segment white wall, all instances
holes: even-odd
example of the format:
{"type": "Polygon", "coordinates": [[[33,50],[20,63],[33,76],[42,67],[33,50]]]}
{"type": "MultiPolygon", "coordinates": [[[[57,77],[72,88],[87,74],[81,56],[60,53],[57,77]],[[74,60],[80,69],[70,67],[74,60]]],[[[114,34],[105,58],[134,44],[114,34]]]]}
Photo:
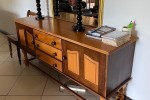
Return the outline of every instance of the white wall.
{"type": "MultiPolygon", "coordinates": [[[[31,10],[36,12],[37,11],[36,8],[36,0],[0,0],[0,30],[7,32],[11,34],[12,34],[16,33],[14,19],[21,17],[26,17],[26,14],[27,10],[31,10]]],[[[46,0],[41,0],[41,2],[42,14],[47,15],[46,0]]]]}
{"type": "Polygon", "coordinates": [[[137,42],[135,53],[133,68],[132,75],[133,80],[129,83],[127,91],[127,95],[133,99],[136,100],[150,100],[149,98],[150,98],[150,75],[150,4],[150,0],[105,0],[104,15],[104,24],[106,25],[115,26],[119,31],[125,25],[127,25],[131,20],[135,20],[136,22],[135,30],[137,31],[137,36],[138,34],[139,39],[137,42]]]}
{"type": "MultiPolygon", "coordinates": [[[[138,37],[139,35],[139,39],[137,42],[135,53],[132,76],[133,78],[131,82],[129,83],[127,91],[127,95],[133,99],[136,100],[149,100],[149,96],[150,92],[149,93],[150,88],[149,83],[150,85],[150,77],[149,79],[150,71],[150,62],[149,64],[150,58],[150,35],[149,31],[150,23],[150,5],[149,7],[150,1],[148,0],[105,0],[104,23],[106,25],[113,26],[119,29],[120,31],[123,26],[128,24],[131,20],[136,20],[136,24],[135,29],[137,32],[138,37]]],[[[26,11],[29,9],[33,11],[36,11],[36,5],[35,0],[0,0],[0,29],[4,30],[11,33],[15,32],[15,27],[14,22],[13,20],[18,17],[22,17],[26,16],[26,11]]],[[[41,0],[42,8],[42,13],[46,15],[46,0],[41,0]]]]}

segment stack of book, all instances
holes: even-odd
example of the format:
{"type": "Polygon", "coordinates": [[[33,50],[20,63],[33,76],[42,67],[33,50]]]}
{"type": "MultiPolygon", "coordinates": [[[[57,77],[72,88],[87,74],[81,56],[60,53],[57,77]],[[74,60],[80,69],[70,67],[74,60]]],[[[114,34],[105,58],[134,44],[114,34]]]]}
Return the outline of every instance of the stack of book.
{"type": "Polygon", "coordinates": [[[97,39],[101,39],[101,36],[108,33],[116,30],[115,28],[107,26],[103,26],[101,27],[100,27],[90,30],[86,33],[86,36],[89,37],[97,39]]]}
{"type": "Polygon", "coordinates": [[[111,32],[107,34],[101,36],[102,38],[102,42],[109,45],[117,47],[129,41],[130,39],[130,35],[126,32],[118,31],[114,31],[112,32],[111,32]]]}

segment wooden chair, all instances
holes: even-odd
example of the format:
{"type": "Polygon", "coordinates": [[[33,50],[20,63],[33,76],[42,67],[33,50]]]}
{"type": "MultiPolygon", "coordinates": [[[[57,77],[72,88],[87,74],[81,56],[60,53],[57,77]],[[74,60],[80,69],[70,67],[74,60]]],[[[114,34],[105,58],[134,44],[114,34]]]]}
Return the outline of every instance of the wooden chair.
{"type": "Polygon", "coordinates": [[[12,47],[11,43],[15,44],[17,48],[17,53],[20,65],[21,63],[21,59],[20,48],[19,47],[17,35],[16,34],[14,35],[7,35],[7,39],[9,44],[10,55],[12,59],[12,47]]]}
{"type": "Polygon", "coordinates": [[[27,12],[27,17],[34,16],[38,14],[29,10],[27,12]]]}
{"type": "MultiPolygon", "coordinates": [[[[12,47],[11,43],[14,43],[12,44],[16,45],[17,49],[17,53],[20,65],[21,63],[21,56],[20,49],[18,41],[17,34],[13,34],[15,35],[7,35],[7,39],[9,44],[10,55],[12,59],[12,47]]],[[[35,16],[36,14],[36,13],[29,10],[27,12],[27,17],[31,16],[35,16]]]]}

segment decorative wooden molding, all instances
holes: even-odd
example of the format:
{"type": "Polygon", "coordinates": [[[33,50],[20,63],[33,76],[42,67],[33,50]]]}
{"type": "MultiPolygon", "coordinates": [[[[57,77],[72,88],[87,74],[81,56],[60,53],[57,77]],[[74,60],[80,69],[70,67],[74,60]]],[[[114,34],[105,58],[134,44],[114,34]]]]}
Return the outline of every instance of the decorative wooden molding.
{"type": "Polygon", "coordinates": [[[79,52],[77,51],[73,51],[67,50],[67,54],[68,64],[68,70],[78,75],[79,75],[79,52]]]}
{"type": "Polygon", "coordinates": [[[98,85],[98,77],[99,63],[96,61],[95,61],[86,55],[84,53],[84,70],[85,76],[84,76],[86,80],[87,80],[96,85],[98,85]]]}

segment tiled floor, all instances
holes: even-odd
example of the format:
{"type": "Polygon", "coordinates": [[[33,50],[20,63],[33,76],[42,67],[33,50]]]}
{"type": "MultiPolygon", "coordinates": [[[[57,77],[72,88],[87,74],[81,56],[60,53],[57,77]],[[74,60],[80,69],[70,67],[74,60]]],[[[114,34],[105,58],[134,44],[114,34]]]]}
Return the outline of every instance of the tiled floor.
{"type": "MultiPolygon", "coordinates": [[[[16,49],[16,48],[17,47],[13,46],[13,58],[10,57],[9,52],[8,45],[7,41],[6,36],[0,33],[0,100],[77,100],[75,97],[68,93],[64,91],[65,92],[60,92],[59,89],[59,84],[58,84],[46,75],[46,74],[35,68],[30,65],[31,66],[27,67],[23,64],[21,65],[19,65],[16,49]]],[[[84,97],[88,99],[89,100],[99,100],[99,98],[95,97],[94,97],[89,94],[84,97]]]]}

